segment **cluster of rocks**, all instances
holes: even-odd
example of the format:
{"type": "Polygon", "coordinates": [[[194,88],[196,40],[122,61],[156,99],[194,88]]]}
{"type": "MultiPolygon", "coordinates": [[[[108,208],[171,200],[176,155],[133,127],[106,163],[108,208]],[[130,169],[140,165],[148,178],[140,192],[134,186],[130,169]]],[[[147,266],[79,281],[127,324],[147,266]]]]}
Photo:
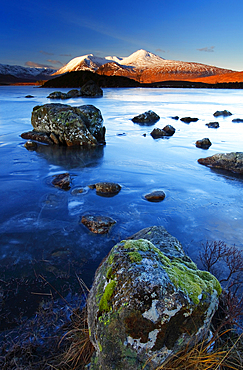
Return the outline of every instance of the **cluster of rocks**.
{"type": "Polygon", "coordinates": [[[31,122],[34,130],[27,132],[21,134],[21,137],[28,140],[32,140],[51,145],[82,146],[94,146],[105,143],[105,128],[103,125],[103,118],[99,109],[92,105],[85,105],[77,107],[73,107],[63,104],[45,104],[45,105],[33,107],[31,122]]]}
{"type": "MultiPolygon", "coordinates": [[[[155,124],[160,118],[156,113],[151,110],[150,110],[132,118],[133,123],[138,123],[141,125],[145,125],[149,126],[155,124]]],[[[152,132],[149,134],[155,139],[171,136],[175,133],[175,128],[171,125],[167,125],[162,129],[158,128],[154,128],[152,132]]],[[[146,136],[146,135],[147,134],[143,135],[146,136]]]]}
{"type": "Polygon", "coordinates": [[[182,350],[194,345],[202,339],[206,340],[211,337],[209,327],[213,315],[217,308],[221,287],[217,279],[208,272],[199,270],[195,264],[185,253],[179,241],[171,235],[161,226],[154,226],[142,230],[128,239],[122,241],[113,247],[107,257],[98,268],[87,301],[88,323],[90,339],[95,349],[90,365],[90,370],[131,369],[154,369],[163,364],[166,360],[182,350]]]}
{"type": "MultiPolygon", "coordinates": [[[[99,214],[87,214],[82,216],[81,220],[81,224],[85,226],[92,232],[96,234],[103,234],[108,233],[112,226],[116,224],[116,220],[115,220],[110,217],[99,214]]],[[[96,195],[104,197],[113,197],[119,193],[121,189],[121,185],[111,182],[99,182],[94,184],[88,185],[88,189],[96,189],[96,195]]],[[[61,174],[55,175],[52,181],[52,185],[60,189],[65,190],[71,190],[71,177],[69,173],[63,173],[61,174]]],[[[147,194],[144,197],[147,201],[152,202],[160,202],[165,199],[165,194],[162,190],[158,190],[147,194]]],[[[85,188],[79,187],[72,190],[72,195],[77,195],[84,194],[87,192],[85,188]]]]}
{"type": "Polygon", "coordinates": [[[53,99],[67,99],[81,97],[102,97],[103,95],[103,91],[94,81],[90,80],[82,86],[80,90],[76,89],[73,89],[66,93],[61,92],[59,91],[53,92],[46,98],[53,99]]]}
{"type": "MultiPolygon", "coordinates": [[[[149,370],[160,366],[168,359],[180,351],[210,338],[210,326],[211,320],[218,306],[219,297],[222,290],[218,280],[208,272],[199,270],[196,265],[185,253],[180,243],[161,226],[154,226],[142,230],[129,238],[114,246],[105,260],[103,260],[96,272],[93,284],[87,300],[88,326],[90,339],[95,349],[90,365],[90,370],[131,369],[138,370],[143,368],[149,370]]],[[[33,109],[31,122],[34,128],[32,132],[21,134],[23,138],[32,139],[50,144],[63,145],[93,146],[105,142],[105,129],[100,111],[92,105],[76,107],[60,104],[47,104],[33,109]]],[[[243,153],[227,153],[199,159],[199,163],[210,167],[226,169],[243,175],[243,153]]],[[[94,234],[107,234],[117,221],[105,215],[89,213],[82,215],[80,222],[94,234]]],[[[116,196],[121,190],[121,185],[110,182],[99,182],[88,186],[89,189],[95,189],[98,196],[109,197],[116,196]]],[[[53,176],[52,185],[63,190],[71,190],[71,176],[67,172],[53,176]]],[[[157,128],[150,133],[153,138],[172,136],[176,131],[170,124],[161,129],[157,128]]],[[[162,202],[165,198],[165,193],[160,189],[144,195],[144,199],[151,202],[162,202]]],[[[141,124],[151,124],[155,118],[154,112],[149,111],[139,118],[141,124]]],[[[212,144],[208,138],[196,141],[196,146],[207,149],[212,144]]],[[[187,123],[196,122],[197,118],[185,117],[182,121],[187,123]]],[[[29,149],[34,149],[37,144],[31,141],[24,144],[29,149]]],[[[81,187],[71,193],[77,195],[86,193],[81,187]]],[[[217,122],[210,122],[207,127],[217,127],[217,122]]],[[[227,116],[230,112],[224,110],[222,116],[227,116]]]]}

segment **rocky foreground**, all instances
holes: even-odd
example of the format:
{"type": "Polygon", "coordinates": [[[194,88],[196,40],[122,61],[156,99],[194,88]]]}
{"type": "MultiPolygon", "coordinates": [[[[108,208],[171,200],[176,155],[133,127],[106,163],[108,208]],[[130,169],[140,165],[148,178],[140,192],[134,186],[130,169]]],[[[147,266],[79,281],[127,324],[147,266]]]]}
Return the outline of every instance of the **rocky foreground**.
{"type": "Polygon", "coordinates": [[[208,272],[199,270],[189,257],[185,253],[179,241],[168,233],[163,227],[154,226],[142,230],[127,240],[122,241],[113,247],[109,254],[96,271],[95,278],[87,302],[90,339],[95,348],[90,367],[91,370],[101,370],[120,369],[126,370],[147,369],[153,369],[157,366],[162,365],[165,360],[188,346],[192,346],[202,339],[209,337],[209,326],[213,315],[218,306],[218,301],[221,290],[221,286],[215,277],[208,272]]]}

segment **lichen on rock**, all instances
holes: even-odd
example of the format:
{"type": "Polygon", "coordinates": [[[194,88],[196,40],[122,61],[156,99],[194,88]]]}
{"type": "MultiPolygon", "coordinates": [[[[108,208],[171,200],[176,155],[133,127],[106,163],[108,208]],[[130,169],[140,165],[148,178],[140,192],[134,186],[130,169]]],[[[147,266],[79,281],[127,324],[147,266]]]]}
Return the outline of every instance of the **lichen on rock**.
{"type": "MultiPolygon", "coordinates": [[[[172,246],[175,238],[171,236],[171,256],[166,249],[166,254],[151,241],[146,239],[134,239],[124,240],[114,246],[108,256],[97,269],[93,285],[87,301],[90,337],[96,351],[91,364],[91,369],[141,369],[148,360],[145,369],[151,369],[163,363],[167,357],[186,347],[193,337],[197,341],[208,335],[210,320],[217,306],[221,288],[219,283],[215,277],[209,273],[199,270],[181,248],[178,252],[178,245],[172,246]]],[[[165,229],[153,227],[151,231],[151,235],[161,235],[161,239],[169,240],[169,235],[165,229]]],[[[145,236],[149,231],[145,229],[145,236]]]]}
{"type": "Polygon", "coordinates": [[[91,105],[86,105],[78,107],[73,107],[63,104],[44,104],[46,105],[33,107],[31,122],[34,129],[32,132],[24,133],[20,137],[41,141],[52,144],[72,146],[95,146],[100,143],[105,144],[105,127],[103,127],[103,119],[99,109],[91,105]],[[48,139],[43,140],[43,137],[48,139]]]}
{"type": "Polygon", "coordinates": [[[240,174],[243,174],[243,152],[232,152],[228,153],[219,153],[209,157],[203,158],[198,159],[198,163],[209,167],[221,169],[229,171],[240,174]]]}

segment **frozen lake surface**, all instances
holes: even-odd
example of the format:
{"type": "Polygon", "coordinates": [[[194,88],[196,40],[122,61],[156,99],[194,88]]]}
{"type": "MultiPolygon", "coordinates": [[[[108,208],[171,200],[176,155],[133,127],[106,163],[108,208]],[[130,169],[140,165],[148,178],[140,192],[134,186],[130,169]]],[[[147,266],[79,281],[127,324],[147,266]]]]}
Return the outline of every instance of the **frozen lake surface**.
{"type": "Polygon", "coordinates": [[[106,128],[106,146],[89,151],[80,149],[57,148],[40,145],[36,151],[27,151],[23,145],[26,141],[19,137],[21,133],[31,130],[31,113],[34,106],[52,102],[46,97],[54,90],[24,86],[0,86],[0,93],[0,191],[1,203],[0,226],[0,295],[2,299],[0,328],[14,326],[18,316],[30,317],[50,290],[50,284],[62,295],[79,290],[77,276],[90,286],[97,267],[115,243],[148,226],[162,225],[181,242],[185,250],[197,264],[201,244],[207,241],[222,240],[229,246],[235,245],[243,250],[243,177],[219,170],[212,170],[197,163],[198,158],[224,152],[243,151],[243,123],[232,123],[233,118],[243,118],[243,90],[185,89],[149,89],[136,88],[104,89],[104,98],[78,98],[60,102],[74,106],[92,104],[101,110],[106,128]],[[117,222],[108,235],[96,235],[89,232],[80,222],[82,215],[89,211],[114,218],[117,222]],[[76,187],[90,185],[101,181],[118,183],[123,187],[119,194],[111,198],[99,197],[93,189],[75,196],[72,191],[76,187]],[[150,109],[155,111],[161,118],[154,126],[141,126],[130,121],[133,117],[150,109]],[[71,191],[61,191],[51,185],[52,175],[69,172],[72,179],[71,191]],[[149,134],[155,126],[161,128],[170,123],[177,130],[171,138],[154,140],[149,134]],[[167,196],[161,203],[150,203],[142,196],[154,190],[163,190],[167,196]],[[207,150],[196,148],[195,141],[206,137],[211,140],[212,146],[207,150]],[[180,117],[198,117],[199,121],[188,124],[170,118],[176,115],[180,117]],[[214,111],[228,109],[233,116],[213,118],[214,111]],[[207,128],[206,123],[219,121],[219,129],[207,128]],[[29,94],[34,95],[30,100],[24,97],[29,94]]]}

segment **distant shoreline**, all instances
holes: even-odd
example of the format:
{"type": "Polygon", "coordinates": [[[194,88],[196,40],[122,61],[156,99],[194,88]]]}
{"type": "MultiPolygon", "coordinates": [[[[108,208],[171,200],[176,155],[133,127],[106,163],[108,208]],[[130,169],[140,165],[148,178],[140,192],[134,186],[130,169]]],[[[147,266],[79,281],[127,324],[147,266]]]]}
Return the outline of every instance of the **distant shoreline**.
{"type": "Polygon", "coordinates": [[[126,87],[153,88],[193,88],[228,89],[243,89],[243,82],[232,82],[210,83],[191,81],[172,80],[150,83],[140,83],[134,80],[124,77],[118,78],[121,76],[105,76],[95,75],[101,77],[100,79],[94,78],[82,78],[82,82],[80,82],[80,79],[75,79],[75,76],[71,76],[67,80],[67,76],[74,73],[81,73],[79,72],[72,72],[72,73],[60,76],[53,79],[47,81],[37,82],[17,82],[1,83],[0,81],[0,86],[35,86],[47,88],[79,88],[86,82],[91,79],[101,87],[104,88],[122,88],[126,87]]]}

